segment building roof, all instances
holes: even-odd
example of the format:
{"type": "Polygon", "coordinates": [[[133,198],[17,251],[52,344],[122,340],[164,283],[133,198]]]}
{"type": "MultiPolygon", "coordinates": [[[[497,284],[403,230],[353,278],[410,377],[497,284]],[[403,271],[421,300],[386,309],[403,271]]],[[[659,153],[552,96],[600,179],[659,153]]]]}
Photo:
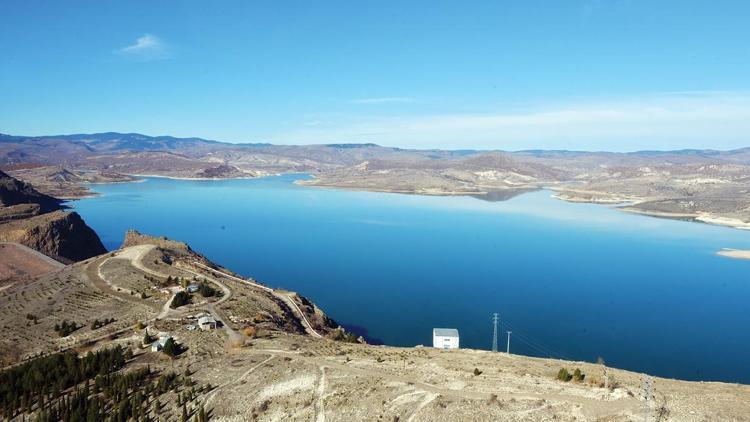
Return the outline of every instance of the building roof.
{"type": "Polygon", "coordinates": [[[457,329],[447,328],[434,328],[433,331],[433,336],[454,337],[459,337],[459,334],[457,329]]]}
{"type": "Polygon", "coordinates": [[[211,316],[203,316],[198,319],[198,323],[201,325],[209,323],[214,323],[216,322],[214,318],[211,316]]]}

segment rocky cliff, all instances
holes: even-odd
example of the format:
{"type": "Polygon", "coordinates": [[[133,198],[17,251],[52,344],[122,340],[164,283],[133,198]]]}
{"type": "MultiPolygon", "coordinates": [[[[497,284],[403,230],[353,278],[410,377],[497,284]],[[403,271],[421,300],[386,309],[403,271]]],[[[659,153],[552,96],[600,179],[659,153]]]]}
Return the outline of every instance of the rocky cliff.
{"type": "Polygon", "coordinates": [[[64,262],[78,261],[102,254],[107,252],[96,233],[83,220],[76,212],[55,211],[25,219],[13,221],[0,225],[0,241],[19,243],[43,253],[51,257],[64,262]]]}
{"type": "Polygon", "coordinates": [[[36,190],[30,185],[14,178],[0,171],[0,207],[7,207],[22,204],[39,204],[39,212],[43,213],[58,210],[62,208],[62,201],[56,198],[41,193],[36,190]]]}
{"type": "Polygon", "coordinates": [[[63,211],[62,203],[59,199],[40,193],[30,185],[13,178],[0,171],[0,241],[19,243],[43,253],[62,262],[80,261],[107,252],[98,236],[82,219],[77,213],[63,211]]]}

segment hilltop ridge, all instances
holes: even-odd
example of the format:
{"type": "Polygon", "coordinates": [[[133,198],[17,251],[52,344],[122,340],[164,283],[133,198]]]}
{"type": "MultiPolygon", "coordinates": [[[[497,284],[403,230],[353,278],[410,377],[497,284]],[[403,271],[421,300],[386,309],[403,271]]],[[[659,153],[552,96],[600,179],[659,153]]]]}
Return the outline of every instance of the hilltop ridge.
{"type": "Polygon", "coordinates": [[[615,152],[555,151],[414,150],[380,146],[372,143],[306,145],[234,144],[197,138],[110,133],[29,137],[0,135],[0,166],[12,175],[34,184],[48,194],[68,198],[92,195],[86,183],[133,181],[140,175],[193,179],[251,178],[286,173],[309,173],[315,178],[299,183],[312,186],[429,195],[467,195],[495,200],[535,189],[552,189],[561,200],[619,205],[627,203],[626,211],[740,227],[750,227],[750,147],[726,151],[698,150],[615,152]]]}

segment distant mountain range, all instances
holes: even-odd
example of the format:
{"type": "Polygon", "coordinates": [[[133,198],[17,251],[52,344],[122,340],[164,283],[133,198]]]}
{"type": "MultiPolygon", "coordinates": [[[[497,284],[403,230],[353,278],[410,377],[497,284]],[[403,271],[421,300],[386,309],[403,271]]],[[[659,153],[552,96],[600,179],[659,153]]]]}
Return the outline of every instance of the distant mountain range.
{"type": "MultiPolygon", "coordinates": [[[[290,146],[259,142],[255,143],[235,143],[194,137],[182,138],[170,136],[152,136],[136,133],[103,132],[105,133],[54,135],[32,136],[12,135],[0,133],[0,143],[17,143],[67,141],[76,144],[89,146],[92,151],[148,151],[171,150],[209,146],[220,148],[271,147],[275,146],[287,148],[290,146]]],[[[668,150],[644,150],[628,152],[529,149],[513,151],[468,149],[452,150],[428,149],[420,151],[441,151],[461,155],[478,154],[484,152],[503,152],[539,156],[575,156],[595,154],[633,155],[647,157],[653,156],[688,155],[704,157],[746,154],[750,151],[750,146],[732,150],[696,149],[668,150]]],[[[310,145],[316,147],[325,147],[335,149],[346,149],[379,148],[404,151],[419,151],[421,150],[388,147],[384,147],[374,143],[334,143],[310,145]]],[[[298,146],[303,148],[309,146],[298,146]]]]}

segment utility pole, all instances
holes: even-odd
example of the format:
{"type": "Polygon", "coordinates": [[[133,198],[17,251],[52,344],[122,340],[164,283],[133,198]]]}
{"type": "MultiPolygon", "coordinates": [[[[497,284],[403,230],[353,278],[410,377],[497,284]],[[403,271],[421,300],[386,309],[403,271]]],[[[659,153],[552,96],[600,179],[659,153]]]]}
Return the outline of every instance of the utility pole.
{"type": "Polygon", "coordinates": [[[494,327],[493,336],[492,351],[497,353],[498,349],[498,332],[499,314],[497,313],[493,313],[493,323],[494,327]]]}
{"type": "Polygon", "coordinates": [[[512,331],[507,331],[507,340],[506,353],[509,354],[510,346],[510,339],[512,331]]]}

